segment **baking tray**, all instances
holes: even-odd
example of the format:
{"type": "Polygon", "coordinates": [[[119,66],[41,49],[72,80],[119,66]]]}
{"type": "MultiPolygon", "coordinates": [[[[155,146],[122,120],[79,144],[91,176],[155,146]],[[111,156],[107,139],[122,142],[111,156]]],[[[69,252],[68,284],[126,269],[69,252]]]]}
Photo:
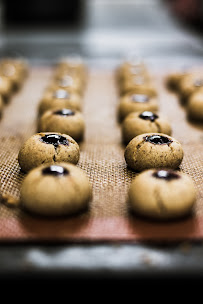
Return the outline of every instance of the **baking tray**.
{"type": "MultiPolygon", "coordinates": [[[[165,87],[165,77],[169,71],[150,71],[159,94],[160,110],[168,118],[172,125],[173,132],[172,136],[182,143],[184,151],[184,159],[179,169],[190,175],[193,179],[198,192],[197,202],[192,213],[189,217],[164,223],[143,219],[131,214],[127,205],[127,192],[132,180],[137,174],[127,168],[124,158],[124,147],[121,140],[121,127],[117,119],[117,110],[119,99],[114,70],[89,69],[87,86],[83,102],[83,112],[86,124],[86,128],[84,141],[80,145],[81,155],[78,166],[86,172],[93,187],[93,199],[87,212],[75,216],[49,219],[29,214],[18,208],[10,208],[1,203],[0,208],[0,242],[11,241],[20,242],[47,241],[51,242],[68,241],[74,242],[129,241],[141,241],[145,240],[156,241],[196,240],[203,238],[203,197],[202,174],[203,145],[202,124],[187,121],[185,108],[180,104],[176,95],[168,91],[165,87]]],[[[53,73],[53,67],[43,67],[38,66],[30,68],[30,74],[23,87],[11,100],[10,104],[6,106],[3,117],[0,123],[1,144],[0,151],[1,187],[2,195],[10,195],[15,198],[19,198],[20,185],[25,175],[20,170],[17,158],[19,150],[24,141],[36,132],[37,107],[44,90],[51,80],[53,73]]]]}

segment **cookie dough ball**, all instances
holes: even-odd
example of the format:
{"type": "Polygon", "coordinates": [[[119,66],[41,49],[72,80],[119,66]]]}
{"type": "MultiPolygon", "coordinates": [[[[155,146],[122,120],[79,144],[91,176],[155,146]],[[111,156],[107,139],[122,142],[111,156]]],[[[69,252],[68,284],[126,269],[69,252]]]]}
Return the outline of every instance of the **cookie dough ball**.
{"type": "Polygon", "coordinates": [[[132,75],[136,76],[137,75],[148,75],[148,71],[146,66],[142,59],[138,58],[129,58],[125,60],[120,64],[116,70],[116,77],[118,82],[122,82],[127,76],[132,75]]]}
{"type": "Polygon", "coordinates": [[[81,96],[83,95],[84,89],[84,83],[76,76],[72,76],[69,74],[64,73],[57,76],[55,74],[55,77],[52,84],[50,86],[51,89],[63,89],[68,90],[81,96]]]}
{"type": "Polygon", "coordinates": [[[29,211],[40,215],[49,216],[57,216],[73,214],[87,208],[92,196],[92,188],[86,175],[81,169],[73,165],[64,163],[59,163],[52,165],[43,165],[30,171],[23,181],[20,193],[21,195],[21,206],[29,211]]]}
{"type": "Polygon", "coordinates": [[[2,117],[3,111],[4,106],[3,99],[0,94],[0,119],[2,117]]]}
{"type": "Polygon", "coordinates": [[[143,91],[138,90],[127,94],[120,99],[120,103],[118,107],[118,115],[120,120],[123,120],[126,116],[132,112],[151,111],[155,111],[155,113],[158,109],[158,100],[155,96],[144,90],[143,91]]]}
{"type": "Polygon", "coordinates": [[[123,143],[127,143],[132,140],[132,139],[138,135],[145,133],[153,133],[151,132],[159,133],[163,133],[169,135],[171,135],[172,130],[168,120],[161,115],[150,111],[145,111],[143,112],[133,112],[128,115],[127,116],[124,120],[122,124],[122,133],[123,143]]]}
{"type": "Polygon", "coordinates": [[[124,79],[120,86],[120,95],[123,95],[134,90],[139,89],[145,90],[150,92],[151,91],[155,91],[155,87],[152,84],[149,77],[145,75],[140,75],[136,76],[132,76],[124,79]]]}
{"type": "Polygon", "coordinates": [[[0,76],[0,94],[3,98],[4,102],[7,103],[9,99],[9,98],[12,94],[12,84],[11,80],[8,80],[10,79],[4,76],[0,76]]]}
{"type": "Polygon", "coordinates": [[[48,90],[44,95],[39,103],[38,108],[38,112],[39,116],[43,114],[44,112],[48,110],[52,110],[62,108],[67,108],[80,111],[82,106],[81,107],[82,100],[81,102],[81,98],[78,94],[72,93],[66,90],[62,89],[58,89],[56,90],[48,90]]]}
{"type": "Polygon", "coordinates": [[[57,79],[59,79],[67,75],[72,76],[74,79],[75,77],[79,79],[83,85],[83,87],[85,87],[87,80],[87,67],[83,61],[82,58],[77,56],[77,59],[75,56],[74,58],[68,57],[62,58],[57,64],[55,68],[54,74],[54,78],[57,79]]]}
{"type": "Polygon", "coordinates": [[[203,122],[203,89],[202,89],[197,92],[191,95],[188,101],[187,108],[187,113],[189,118],[203,122]]]}
{"type": "Polygon", "coordinates": [[[137,171],[141,171],[146,169],[157,168],[167,168],[176,169],[181,164],[183,157],[183,150],[181,144],[174,138],[162,133],[147,133],[136,136],[132,139],[127,146],[124,154],[127,165],[132,169],[137,171]]]}
{"type": "Polygon", "coordinates": [[[32,136],[24,143],[19,152],[18,157],[18,161],[22,171],[27,172],[32,169],[42,164],[47,163],[53,164],[56,162],[67,162],[77,164],[79,160],[80,155],[79,146],[73,138],[66,134],[46,132],[47,133],[38,133],[32,136]]]}
{"type": "Polygon", "coordinates": [[[180,83],[184,77],[189,75],[189,72],[185,70],[181,70],[183,71],[179,71],[169,74],[168,76],[167,74],[166,81],[166,86],[171,90],[175,91],[179,91],[180,83]]]}
{"type": "Polygon", "coordinates": [[[60,59],[56,65],[56,71],[62,69],[67,69],[71,70],[71,69],[76,71],[80,74],[85,74],[87,70],[87,69],[86,65],[81,57],[82,56],[75,55],[77,56],[73,55],[75,56],[67,56],[60,59]]]}
{"type": "Polygon", "coordinates": [[[85,128],[85,124],[83,116],[80,112],[71,110],[72,109],[59,109],[57,110],[50,110],[44,113],[39,120],[38,127],[38,132],[58,132],[70,135],[71,137],[77,141],[78,141],[82,140],[84,133],[85,128]]]}
{"type": "Polygon", "coordinates": [[[129,192],[129,204],[132,210],[138,214],[150,218],[164,220],[176,218],[181,217],[185,215],[190,213],[195,203],[196,199],[196,191],[194,186],[193,181],[189,176],[183,173],[171,170],[161,169],[156,169],[152,170],[147,170],[138,175],[133,181],[130,187],[129,192]]]}
{"type": "Polygon", "coordinates": [[[191,74],[184,77],[182,79],[180,82],[180,92],[181,98],[182,100],[187,102],[187,101],[191,94],[192,94],[200,89],[202,89],[203,87],[203,74],[195,73],[193,74],[191,74]]]}
{"type": "Polygon", "coordinates": [[[15,90],[15,89],[19,89],[23,82],[27,74],[27,70],[24,64],[20,60],[8,59],[4,59],[0,61],[0,75],[6,77],[10,80],[12,84],[12,88],[15,90]]]}

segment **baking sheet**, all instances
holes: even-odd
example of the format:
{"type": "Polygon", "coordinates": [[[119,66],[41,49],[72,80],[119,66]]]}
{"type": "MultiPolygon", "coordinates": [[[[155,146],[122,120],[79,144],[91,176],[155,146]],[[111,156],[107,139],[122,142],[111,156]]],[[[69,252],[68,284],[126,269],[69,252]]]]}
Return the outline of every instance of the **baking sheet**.
{"type": "MultiPolygon", "coordinates": [[[[83,112],[86,124],[86,128],[84,141],[80,144],[81,156],[78,166],[86,172],[93,186],[93,199],[87,212],[75,216],[49,219],[26,213],[19,208],[10,208],[0,203],[0,241],[38,241],[42,240],[57,241],[117,241],[160,240],[167,241],[181,239],[198,239],[203,237],[203,188],[202,184],[203,168],[203,125],[187,122],[185,109],[179,103],[176,95],[166,90],[163,83],[166,72],[154,73],[155,82],[159,93],[160,111],[167,116],[172,125],[173,132],[172,136],[179,140],[183,146],[184,152],[184,158],[180,169],[192,177],[198,191],[198,198],[192,215],[183,219],[163,223],[139,218],[129,212],[127,204],[127,192],[132,180],[137,174],[127,168],[124,158],[124,147],[121,142],[121,130],[117,118],[118,95],[113,71],[97,70],[90,69],[88,79],[88,84],[83,103],[83,112]]],[[[24,141],[36,132],[37,106],[45,86],[49,83],[53,72],[52,68],[33,67],[21,91],[14,96],[9,105],[5,107],[4,116],[0,123],[1,144],[0,149],[1,186],[2,195],[9,194],[15,198],[19,198],[19,189],[24,176],[20,171],[17,159],[18,152],[24,141]]]]}

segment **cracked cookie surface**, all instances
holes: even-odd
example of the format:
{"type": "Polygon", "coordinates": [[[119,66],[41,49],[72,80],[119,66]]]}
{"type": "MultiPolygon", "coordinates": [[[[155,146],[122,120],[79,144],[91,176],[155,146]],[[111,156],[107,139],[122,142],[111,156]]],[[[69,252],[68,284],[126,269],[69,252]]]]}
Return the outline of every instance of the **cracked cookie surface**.
{"type": "Polygon", "coordinates": [[[159,106],[158,104],[158,100],[156,96],[146,93],[142,93],[134,91],[127,94],[122,97],[121,96],[120,102],[118,108],[118,117],[121,121],[129,114],[133,112],[150,111],[158,111],[159,106]]]}
{"type": "Polygon", "coordinates": [[[73,138],[66,134],[47,132],[43,133],[38,133],[32,136],[24,143],[19,152],[18,157],[18,161],[22,171],[27,172],[32,169],[44,163],[48,163],[53,164],[56,162],[67,162],[75,164],[79,161],[80,153],[79,146],[73,138]]]}
{"type": "Polygon", "coordinates": [[[63,163],[56,163],[53,165],[42,165],[30,171],[22,183],[21,190],[20,206],[31,212],[42,215],[49,216],[56,216],[73,214],[86,208],[92,197],[92,188],[86,175],[83,170],[71,164],[63,163]]]}
{"type": "Polygon", "coordinates": [[[146,169],[155,168],[167,168],[176,169],[181,164],[183,157],[183,150],[181,144],[174,138],[167,135],[163,133],[145,133],[135,137],[130,141],[125,149],[124,155],[127,165],[132,169],[137,171],[141,171],[146,169]]]}
{"type": "Polygon", "coordinates": [[[126,143],[126,144],[136,136],[145,133],[150,132],[150,133],[154,132],[163,133],[169,135],[171,135],[172,130],[170,124],[166,118],[159,114],[149,111],[146,111],[142,112],[134,112],[129,114],[124,120],[122,124],[122,134],[123,142],[126,143]]]}
{"type": "Polygon", "coordinates": [[[50,110],[45,112],[40,118],[38,124],[38,132],[49,132],[53,131],[62,133],[70,135],[73,138],[77,141],[78,141],[82,140],[84,133],[85,128],[85,124],[83,116],[80,112],[69,109],[60,109],[56,110],[50,110]]]}
{"type": "Polygon", "coordinates": [[[183,173],[172,170],[160,169],[150,169],[152,170],[147,170],[139,174],[133,181],[130,187],[129,192],[129,205],[132,210],[141,215],[152,218],[159,219],[170,219],[180,217],[185,215],[191,212],[196,200],[196,190],[194,186],[193,180],[187,175],[183,173]]]}
{"type": "Polygon", "coordinates": [[[56,110],[60,108],[68,108],[72,110],[76,110],[80,111],[82,107],[82,102],[81,98],[78,94],[68,91],[64,89],[60,89],[56,90],[48,90],[43,94],[42,98],[39,103],[38,108],[38,116],[40,116],[45,112],[48,110],[56,110]]]}

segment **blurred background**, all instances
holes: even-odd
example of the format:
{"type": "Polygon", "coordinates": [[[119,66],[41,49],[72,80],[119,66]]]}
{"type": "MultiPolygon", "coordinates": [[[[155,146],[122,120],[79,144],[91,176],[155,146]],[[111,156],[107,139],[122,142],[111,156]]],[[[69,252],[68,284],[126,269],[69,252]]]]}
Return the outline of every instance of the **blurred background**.
{"type": "Polygon", "coordinates": [[[29,58],[33,63],[50,63],[60,56],[76,53],[91,61],[107,65],[112,64],[130,52],[135,52],[148,60],[159,61],[172,60],[179,63],[181,61],[199,60],[203,54],[202,39],[203,1],[199,0],[68,0],[20,0],[16,1],[8,0],[0,0],[0,56],[21,56],[29,58]]]}

